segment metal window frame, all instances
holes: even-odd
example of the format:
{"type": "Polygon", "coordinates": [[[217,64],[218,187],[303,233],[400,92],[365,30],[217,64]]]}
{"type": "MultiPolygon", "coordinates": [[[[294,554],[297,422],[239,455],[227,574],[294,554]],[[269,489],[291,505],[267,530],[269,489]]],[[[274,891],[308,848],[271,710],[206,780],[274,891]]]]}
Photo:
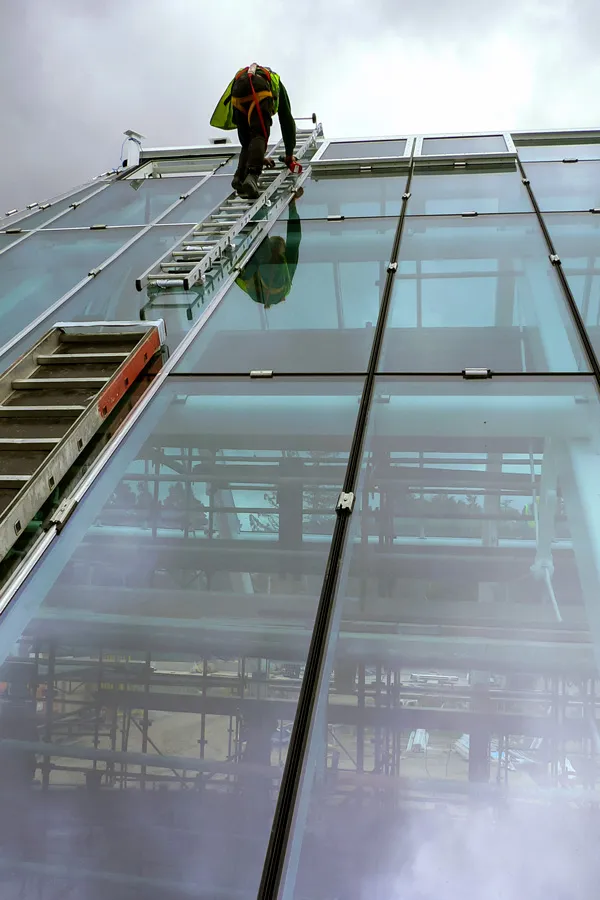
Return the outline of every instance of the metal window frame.
{"type": "Polygon", "coordinates": [[[123,180],[134,180],[159,179],[165,176],[178,177],[198,177],[217,172],[219,168],[229,163],[235,154],[228,153],[217,157],[187,157],[149,160],[127,175],[123,180]]]}
{"type": "Polygon", "coordinates": [[[381,169],[392,169],[407,170],[410,164],[415,137],[411,135],[401,135],[379,136],[372,137],[352,137],[328,139],[323,140],[311,161],[311,165],[315,173],[336,173],[353,172],[364,173],[381,169]],[[402,156],[375,157],[333,158],[323,159],[323,155],[329,147],[337,144],[386,142],[391,141],[406,141],[405,149],[402,156]]]}
{"type": "Polygon", "coordinates": [[[239,143],[228,144],[188,146],[177,146],[157,148],[142,148],[140,155],[140,166],[150,161],[157,160],[164,160],[182,158],[205,158],[240,155],[241,146],[239,143]]]}
{"type": "Polygon", "coordinates": [[[520,148],[529,149],[566,146],[574,143],[583,146],[598,146],[597,156],[592,157],[583,157],[576,160],[566,157],[562,160],[557,158],[522,160],[527,165],[534,162],[590,162],[600,159],[600,129],[572,129],[574,130],[513,132],[512,136],[518,153],[520,148]]]}
{"type": "MultiPolygon", "coordinates": [[[[106,259],[98,266],[92,270],[82,279],[10,340],[0,346],[0,361],[13,347],[19,343],[38,327],[41,323],[50,318],[69,300],[81,289],[96,277],[106,268],[148,232],[174,209],[204,184],[211,176],[210,172],[194,185],[190,191],[182,195],[149,224],[142,227],[130,240],[125,242],[121,248],[106,259]]],[[[4,249],[11,249],[16,245],[12,244],[4,249]]],[[[168,223],[174,227],[179,227],[174,223],[168,223]]],[[[136,226],[122,226],[130,228],[136,226]]],[[[77,229],[83,231],[89,229],[77,229]]],[[[37,233],[32,231],[28,234],[37,233]]]]}
{"type": "MultiPolygon", "coordinates": [[[[13,229],[16,225],[20,227],[25,224],[27,219],[45,209],[77,195],[89,189],[92,193],[77,201],[77,206],[119,179],[115,176],[104,180],[98,188],[99,179],[95,179],[68,191],[55,196],[48,200],[28,205],[24,210],[17,210],[0,218],[0,233],[5,233],[7,229],[13,229]]],[[[48,223],[73,208],[70,204],[66,209],[57,214],[54,218],[49,218],[48,223]]],[[[37,226],[34,230],[39,230],[42,226],[37,226]]],[[[30,230],[24,227],[24,231],[30,230]]]]}
{"type": "Polygon", "coordinates": [[[474,162],[481,164],[493,164],[517,157],[517,151],[511,133],[506,131],[493,131],[489,132],[472,133],[432,134],[421,135],[416,138],[414,153],[414,163],[417,168],[439,165],[445,163],[450,165],[474,162]],[[465,151],[440,154],[423,154],[423,147],[424,141],[432,139],[458,139],[482,138],[485,137],[499,137],[503,139],[506,147],[505,151],[495,151],[487,152],[475,151],[471,152],[465,151]]]}

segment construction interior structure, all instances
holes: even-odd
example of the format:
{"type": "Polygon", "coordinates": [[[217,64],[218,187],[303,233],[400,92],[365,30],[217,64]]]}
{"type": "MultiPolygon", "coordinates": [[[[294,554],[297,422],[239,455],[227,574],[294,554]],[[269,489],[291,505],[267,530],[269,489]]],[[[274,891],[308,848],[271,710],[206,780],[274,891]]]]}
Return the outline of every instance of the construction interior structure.
{"type": "Polygon", "coordinates": [[[184,898],[319,900],[595,897],[599,875],[600,700],[600,130],[329,140],[311,120],[298,131],[299,175],[280,165],[264,172],[258,201],[237,199],[230,186],[239,148],[232,144],[150,149],[71,193],[6,215],[0,222],[0,673],[0,895],[3,900],[178,900],[184,898]],[[284,303],[259,302],[243,288],[249,270],[268,288],[286,264],[291,285],[284,303]],[[286,245],[287,263],[268,250],[286,245]],[[41,428],[63,416],[64,428],[41,428]]]}

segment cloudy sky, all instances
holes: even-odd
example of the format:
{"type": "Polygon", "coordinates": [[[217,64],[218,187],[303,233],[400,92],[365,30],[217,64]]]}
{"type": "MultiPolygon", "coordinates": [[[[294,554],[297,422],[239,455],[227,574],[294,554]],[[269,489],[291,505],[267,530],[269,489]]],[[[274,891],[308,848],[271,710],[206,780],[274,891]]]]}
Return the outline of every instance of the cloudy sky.
{"type": "Polygon", "coordinates": [[[0,174],[0,211],[36,200],[41,201],[118,164],[123,130],[132,127],[147,136],[146,146],[205,143],[211,131],[207,122],[215,102],[236,69],[256,59],[280,72],[290,94],[295,115],[307,115],[316,110],[328,137],[521,128],[592,127],[600,125],[600,59],[597,49],[600,9],[597,0],[456,0],[273,0],[261,5],[235,0],[0,0],[0,69],[2,80],[3,165],[0,174]]]}

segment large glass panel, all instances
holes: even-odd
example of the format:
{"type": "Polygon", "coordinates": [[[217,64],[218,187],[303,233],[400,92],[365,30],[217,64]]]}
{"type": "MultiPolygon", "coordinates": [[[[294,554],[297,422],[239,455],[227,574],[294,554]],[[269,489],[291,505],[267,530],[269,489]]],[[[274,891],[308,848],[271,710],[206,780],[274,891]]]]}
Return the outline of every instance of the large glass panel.
{"type": "Polygon", "coordinates": [[[406,189],[407,173],[385,176],[343,176],[320,178],[314,172],[312,177],[303,184],[303,196],[297,205],[303,219],[318,218],[341,215],[347,218],[354,217],[382,217],[399,215],[402,203],[402,196],[406,189]]]}
{"type": "Polygon", "coordinates": [[[261,245],[178,365],[178,372],[245,373],[258,369],[270,369],[276,372],[360,372],[366,369],[379,307],[380,293],[397,223],[395,219],[371,219],[336,222],[301,221],[297,213],[286,222],[278,223],[261,245]]]}
{"type": "Polygon", "coordinates": [[[284,896],[297,899],[432,900],[572,897],[575,883],[577,895],[592,900],[598,892],[598,828],[590,810],[598,808],[598,667],[600,568],[599,492],[600,406],[592,379],[552,379],[378,381],[376,385],[350,539],[343,557],[331,639],[295,822],[284,896]]]}
{"type": "Polygon", "coordinates": [[[499,135],[473,136],[438,138],[424,138],[422,150],[423,155],[434,155],[480,153],[507,152],[507,148],[503,136],[499,135]]]}
{"type": "Polygon", "coordinates": [[[33,900],[70,896],[82,900],[109,896],[121,900],[256,897],[335,518],[335,502],[343,481],[363,381],[318,379],[288,382],[168,380],[111,461],[26,585],[3,613],[0,626],[0,676],[4,689],[0,737],[0,876],[2,896],[33,900]]]}
{"type": "Polygon", "coordinates": [[[162,224],[176,223],[180,222],[196,224],[202,221],[214,207],[221,203],[233,191],[230,176],[211,176],[208,180],[162,220],[162,224]]]}
{"type": "Polygon", "coordinates": [[[588,213],[571,213],[569,214],[548,214],[544,218],[568,281],[589,335],[597,354],[600,354],[600,216],[588,213]]]}
{"type": "Polygon", "coordinates": [[[579,143],[574,142],[559,144],[540,144],[517,147],[519,157],[523,161],[543,161],[573,159],[600,159],[600,143],[593,143],[588,141],[579,143]]]}
{"type": "Polygon", "coordinates": [[[88,275],[90,269],[98,265],[115,252],[136,233],[134,228],[95,232],[87,230],[71,232],[39,232],[17,245],[0,256],[0,344],[6,342],[21,330],[77,283],[88,275]]]}
{"type": "Polygon", "coordinates": [[[200,180],[199,175],[196,181],[181,177],[165,178],[128,179],[116,182],[90,200],[66,214],[56,222],[50,224],[50,228],[84,227],[96,224],[119,225],[149,224],[200,180]]]}
{"type": "Polygon", "coordinates": [[[407,215],[462,214],[466,212],[493,213],[532,212],[532,207],[529,196],[514,163],[512,167],[495,171],[487,169],[438,172],[426,169],[417,169],[411,182],[410,197],[407,206],[407,215]]]}
{"type": "Polygon", "coordinates": [[[398,259],[399,263],[383,347],[382,370],[390,372],[459,372],[468,367],[483,367],[502,372],[568,372],[588,370],[589,366],[584,354],[536,217],[524,215],[475,218],[411,218],[406,220],[398,259]]]}
{"type": "MultiPolygon", "coordinates": [[[[137,292],[135,281],[153,262],[169,250],[186,231],[186,226],[165,228],[155,226],[127,249],[97,277],[87,283],[50,317],[28,334],[7,354],[0,359],[3,370],[28,348],[57,321],[125,321],[163,318],[167,326],[167,343],[172,350],[178,344],[192,323],[181,311],[164,303],[161,293],[137,292]]],[[[130,239],[130,229],[119,229],[112,232],[100,232],[100,234],[116,234],[130,239]]],[[[3,259],[14,251],[0,256],[0,273],[3,259]]],[[[35,317],[29,314],[21,327],[35,317]]],[[[63,240],[68,234],[53,233],[63,240]]],[[[47,264],[55,266],[51,271],[56,274],[57,262],[47,264]]],[[[96,232],[83,232],[87,235],[96,235],[96,232]]],[[[31,238],[23,244],[32,243],[35,238],[31,238]]],[[[43,309],[51,304],[44,303],[43,309]]]]}
{"type": "Polygon", "coordinates": [[[550,162],[546,163],[532,163],[527,165],[526,171],[539,207],[543,211],[577,211],[600,207],[600,161],[569,163],[550,162]]]}
{"type": "MultiPolygon", "coordinates": [[[[68,209],[72,203],[78,203],[90,196],[101,188],[101,182],[94,185],[92,184],[81,190],[63,199],[52,202],[50,206],[42,210],[34,211],[25,218],[19,218],[19,213],[7,220],[3,227],[11,228],[12,227],[21,228],[27,230],[32,230],[41,226],[62,212],[68,209]]],[[[61,220],[57,221],[56,228],[61,220]]]]}
{"type": "Polygon", "coordinates": [[[403,157],[406,147],[406,140],[366,140],[364,141],[331,142],[320,158],[324,160],[351,159],[387,158],[403,157]]]}

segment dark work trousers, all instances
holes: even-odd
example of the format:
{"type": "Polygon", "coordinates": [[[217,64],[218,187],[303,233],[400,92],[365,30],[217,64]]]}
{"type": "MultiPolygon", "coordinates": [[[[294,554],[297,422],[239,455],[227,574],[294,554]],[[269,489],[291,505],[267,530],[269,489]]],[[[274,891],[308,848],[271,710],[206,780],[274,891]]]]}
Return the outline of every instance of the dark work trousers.
{"type": "MultiPolygon", "coordinates": [[[[247,114],[237,109],[233,110],[233,121],[237,128],[241,149],[236,175],[242,182],[249,172],[258,177],[262,172],[268,139],[272,123],[272,107],[273,102],[271,98],[266,98],[259,104],[267,136],[266,140],[258,113],[255,107],[249,121],[247,114]]],[[[236,97],[245,98],[252,94],[249,76],[243,75],[233,84],[232,95],[236,97]]],[[[255,92],[270,90],[270,86],[266,80],[257,74],[253,79],[255,92]]],[[[250,100],[246,105],[247,110],[250,105],[250,100]]]]}

